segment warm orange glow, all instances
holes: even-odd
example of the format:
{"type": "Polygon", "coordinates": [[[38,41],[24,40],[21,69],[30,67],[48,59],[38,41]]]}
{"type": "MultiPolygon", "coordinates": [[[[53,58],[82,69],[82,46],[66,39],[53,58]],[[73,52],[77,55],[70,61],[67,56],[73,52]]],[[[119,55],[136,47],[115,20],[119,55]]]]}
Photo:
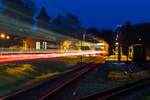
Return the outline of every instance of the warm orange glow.
{"type": "Polygon", "coordinates": [[[7,38],[9,41],[10,37],[11,36],[6,36],[6,40],[7,38]]]}
{"type": "Polygon", "coordinates": [[[117,42],[114,44],[118,45],[120,43],[117,42]]]}
{"type": "Polygon", "coordinates": [[[4,39],[5,38],[5,34],[3,32],[0,36],[0,37],[4,39]]]}

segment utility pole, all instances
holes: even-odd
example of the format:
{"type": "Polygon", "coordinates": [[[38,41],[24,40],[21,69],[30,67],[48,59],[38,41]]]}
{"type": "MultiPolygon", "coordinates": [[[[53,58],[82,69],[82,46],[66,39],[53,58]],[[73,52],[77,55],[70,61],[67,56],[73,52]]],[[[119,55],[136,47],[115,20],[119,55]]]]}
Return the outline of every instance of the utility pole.
{"type": "Polygon", "coordinates": [[[83,40],[85,44],[85,40],[86,36],[84,32],[83,35],[83,40]]]}
{"type": "Polygon", "coordinates": [[[120,63],[121,59],[121,50],[119,49],[121,49],[120,45],[121,35],[121,29],[120,28],[123,26],[120,24],[118,24],[118,29],[119,27],[118,33],[117,31],[118,37],[118,63],[120,63]]]}
{"type": "MultiPolygon", "coordinates": [[[[82,49],[83,48],[83,44],[85,44],[85,33],[82,34],[82,35],[81,48],[82,49]]],[[[81,65],[83,62],[83,58],[81,54],[81,65]]]]}

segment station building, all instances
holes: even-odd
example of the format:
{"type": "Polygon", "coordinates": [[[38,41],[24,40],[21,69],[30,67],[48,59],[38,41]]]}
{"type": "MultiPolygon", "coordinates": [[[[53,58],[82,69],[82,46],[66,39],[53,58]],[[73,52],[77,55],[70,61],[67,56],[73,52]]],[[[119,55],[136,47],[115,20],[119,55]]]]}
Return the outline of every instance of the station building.
{"type": "Polygon", "coordinates": [[[81,50],[81,47],[87,47],[91,49],[89,50],[96,49],[106,49],[107,45],[102,46],[101,44],[107,44],[101,39],[100,39],[96,42],[89,37],[86,37],[86,39],[83,39],[83,34],[87,32],[86,31],[81,25],[77,17],[71,14],[63,15],[59,14],[56,18],[52,20],[48,15],[44,7],[36,17],[35,15],[35,11],[25,4],[23,4],[21,0],[3,0],[4,10],[0,12],[0,45],[1,48],[11,48],[16,49],[33,50],[38,49],[36,50],[45,49],[51,49],[72,50],[81,50]],[[7,38],[5,37],[9,37],[9,39],[7,38]],[[4,38],[2,36],[3,36],[4,34],[4,38]]]}

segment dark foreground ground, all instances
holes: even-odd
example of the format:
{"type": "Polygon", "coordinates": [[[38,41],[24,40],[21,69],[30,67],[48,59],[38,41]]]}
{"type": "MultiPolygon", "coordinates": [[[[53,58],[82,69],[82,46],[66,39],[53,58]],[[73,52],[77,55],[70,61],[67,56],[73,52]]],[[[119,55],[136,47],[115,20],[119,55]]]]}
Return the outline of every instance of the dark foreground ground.
{"type": "MultiPolygon", "coordinates": [[[[133,65],[130,61],[128,64],[123,62],[119,64],[115,62],[105,62],[104,64],[100,64],[97,68],[90,72],[86,74],[75,82],[69,86],[65,88],[65,89],[54,96],[50,99],[57,100],[73,100],[80,97],[88,95],[94,92],[101,92],[107,90],[111,88],[116,87],[132,82],[149,76],[149,72],[147,69],[146,71],[138,65],[134,64],[133,65]]],[[[127,96],[127,99],[123,98],[126,100],[129,100],[127,96]]],[[[120,100],[122,100],[121,97],[120,100]]],[[[134,99],[136,100],[138,98],[134,99]]],[[[149,90],[150,92],[150,89],[149,90]]]]}
{"type": "MultiPolygon", "coordinates": [[[[149,70],[148,69],[150,64],[148,61],[144,64],[136,64],[129,62],[123,62],[119,63],[115,62],[107,61],[105,63],[101,64],[96,68],[83,76],[73,83],[51,98],[53,100],[73,100],[76,98],[82,97],[83,96],[88,95],[94,92],[99,92],[107,90],[111,88],[120,86],[140,79],[150,76],[149,70]]],[[[69,69],[69,68],[73,68],[73,66],[78,65],[81,60],[80,57],[74,57],[76,58],[47,59],[38,60],[26,61],[21,61],[17,62],[3,63],[0,64],[0,82],[1,80],[0,87],[0,96],[2,96],[12,92],[15,90],[19,89],[24,88],[32,84],[34,84],[43,79],[46,79],[52,76],[56,75],[69,69]]],[[[140,95],[141,100],[143,100],[143,98],[146,98],[146,100],[149,100],[150,94],[150,88],[145,88],[147,89],[142,90],[139,92],[131,94],[120,99],[123,100],[138,100],[138,99],[140,95]]],[[[87,62],[87,63],[92,61],[93,57],[83,58],[83,62],[87,62]]],[[[99,59],[103,58],[104,57],[99,57],[99,59]]]]}
{"type": "MultiPolygon", "coordinates": [[[[75,56],[77,57],[70,57],[51,59],[42,59],[36,60],[18,61],[12,62],[0,63],[0,97],[6,95],[15,91],[19,89],[22,89],[39,82],[39,81],[43,81],[41,80],[49,78],[52,76],[57,75],[69,69],[71,69],[77,66],[77,65],[81,65],[81,57],[79,56],[75,56]]],[[[97,59],[97,57],[94,57],[90,56],[92,57],[82,57],[82,62],[84,63],[88,63],[93,61],[93,59],[97,59]]],[[[100,59],[103,57],[99,57],[100,59]]]]}

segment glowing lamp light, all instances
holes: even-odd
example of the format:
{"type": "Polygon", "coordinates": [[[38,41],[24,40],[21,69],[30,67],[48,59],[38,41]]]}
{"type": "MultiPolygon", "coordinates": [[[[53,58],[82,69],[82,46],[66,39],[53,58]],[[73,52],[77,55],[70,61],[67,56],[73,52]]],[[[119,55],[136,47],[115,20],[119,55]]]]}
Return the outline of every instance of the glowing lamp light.
{"type": "Polygon", "coordinates": [[[11,36],[6,36],[6,40],[7,38],[9,41],[10,37],[11,36]]]}
{"type": "Polygon", "coordinates": [[[0,37],[4,39],[5,38],[5,34],[3,32],[0,36],[0,37]]]}
{"type": "Polygon", "coordinates": [[[118,45],[120,43],[117,42],[114,44],[118,45]]]}
{"type": "Polygon", "coordinates": [[[104,43],[97,43],[97,45],[104,45],[104,43]]]}

